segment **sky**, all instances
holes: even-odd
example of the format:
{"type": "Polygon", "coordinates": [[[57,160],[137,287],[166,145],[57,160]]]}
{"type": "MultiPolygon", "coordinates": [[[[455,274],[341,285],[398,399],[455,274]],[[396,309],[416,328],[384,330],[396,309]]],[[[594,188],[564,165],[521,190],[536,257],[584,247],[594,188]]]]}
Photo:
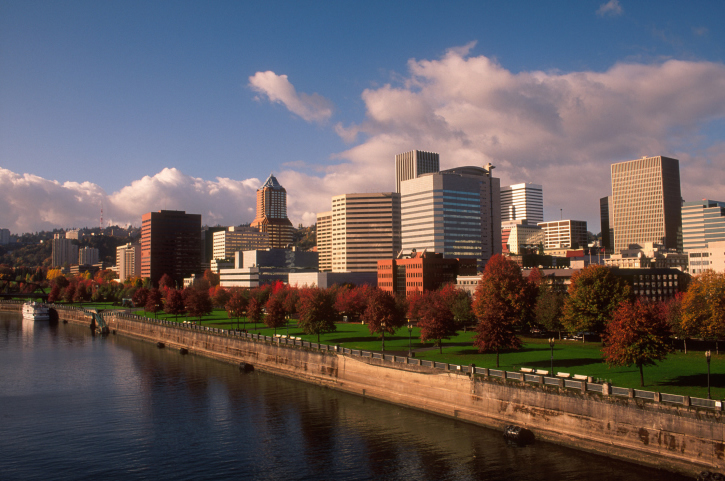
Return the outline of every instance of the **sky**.
{"type": "Polygon", "coordinates": [[[254,219],[256,191],[272,172],[288,192],[288,213],[293,224],[313,225],[316,213],[329,210],[332,195],[394,190],[394,154],[416,149],[440,153],[441,168],[492,163],[502,185],[532,181],[543,186],[546,220],[565,219],[586,220],[592,233],[599,233],[599,198],[611,194],[610,164],[659,154],[679,159],[683,199],[725,199],[725,2],[608,0],[567,2],[451,1],[344,2],[308,1],[68,1],[0,0],[0,226],[14,233],[99,226],[102,205],[104,225],[139,225],[143,213],[165,209],[201,214],[204,225],[238,225],[254,219]]]}

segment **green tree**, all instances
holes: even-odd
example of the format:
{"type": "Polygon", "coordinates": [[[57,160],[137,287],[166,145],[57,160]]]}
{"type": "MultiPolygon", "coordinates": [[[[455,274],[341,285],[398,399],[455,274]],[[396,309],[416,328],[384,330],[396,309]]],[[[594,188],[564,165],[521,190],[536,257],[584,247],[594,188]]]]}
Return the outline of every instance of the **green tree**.
{"type": "Polygon", "coordinates": [[[603,332],[615,309],[623,302],[630,299],[630,288],[623,280],[615,276],[608,267],[597,265],[590,265],[572,276],[571,283],[568,290],[569,295],[564,304],[562,324],[570,332],[586,331],[597,332],[603,332]]]}
{"type": "Polygon", "coordinates": [[[561,331],[564,327],[561,321],[564,303],[566,296],[552,287],[543,283],[539,288],[539,292],[535,308],[535,318],[537,323],[545,328],[549,331],[557,331],[561,340],[561,331]]]}
{"type": "Polygon", "coordinates": [[[300,291],[299,317],[298,326],[302,329],[305,334],[317,335],[317,341],[320,342],[320,336],[322,333],[333,332],[337,329],[335,322],[339,315],[334,306],[336,297],[333,290],[325,290],[317,288],[307,288],[300,291]]]}
{"type": "Polygon", "coordinates": [[[605,337],[606,346],[603,350],[605,361],[611,366],[628,366],[634,364],[639,368],[641,386],[644,386],[643,366],[656,364],[656,361],[664,360],[672,348],[669,342],[671,331],[667,322],[665,310],[663,304],[640,299],[634,302],[623,301],[614,312],[612,319],[607,325],[605,337]]]}

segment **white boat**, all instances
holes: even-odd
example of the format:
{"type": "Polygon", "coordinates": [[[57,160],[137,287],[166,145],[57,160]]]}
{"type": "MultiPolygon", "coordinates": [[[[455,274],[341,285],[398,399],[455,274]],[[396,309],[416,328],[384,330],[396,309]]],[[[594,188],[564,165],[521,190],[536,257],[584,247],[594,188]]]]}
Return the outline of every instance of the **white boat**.
{"type": "Polygon", "coordinates": [[[40,321],[49,320],[49,311],[48,307],[40,303],[32,301],[30,301],[23,304],[22,314],[24,319],[36,321],[40,321]]]}

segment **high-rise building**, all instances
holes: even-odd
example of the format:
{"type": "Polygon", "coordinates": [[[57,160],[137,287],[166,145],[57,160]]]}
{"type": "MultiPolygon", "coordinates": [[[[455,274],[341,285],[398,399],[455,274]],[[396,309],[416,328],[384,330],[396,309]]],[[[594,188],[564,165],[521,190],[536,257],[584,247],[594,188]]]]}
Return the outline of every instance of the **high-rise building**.
{"type": "Polygon", "coordinates": [[[489,164],[485,168],[468,166],[423,175],[401,182],[401,221],[402,249],[405,254],[423,250],[442,254],[444,258],[476,258],[482,268],[493,254],[501,253],[501,227],[499,194],[500,180],[492,176],[493,165],[489,164]]]}
{"type": "Polygon", "coordinates": [[[195,214],[188,214],[183,211],[162,210],[158,212],[150,212],[142,216],[141,239],[141,277],[149,278],[155,285],[165,273],[179,286],[183,285],[183,279],[193,274],[200,274],[201,260],[201,215],[195,214]]]}
{"type": "Polygon", "coordinates": [[[725,273],[725,241],[711,241],[706,247],[692,248],[686,254],[689,259],[688,272],[693,275],[700,274],[708,270],[714,271],[718,273],[725,273]]]}
{"type": "Polygon", "coordinates": [[[508,253],[516,255],[522,254],[532,250],[537,250],[539,246],[544,244],[546,235],[544,230],[540,227],[535,225],[521,224],[518,223],[502,227],[502,251],[508,253]]]}
{"type": "Polygon", "coordinates": [[[332,272],[376,272],[378,259],[388,259],[393,257],[401,250],[400,235],[400,193],[386,193],[344,194],[332,197],[331,259],[332,263],[332,272]]]}
{"type": "Polygon", "coordinates": [[[119,282],[123,282],[127,279],[141,276],[141,245],[129,243],[128,244],[117,247],[116,258],[116,265],[118,272],[119,282]]]}
{"type": "Polygon", "coordinates": [[[52,267],[60,267],[66,264],[70,265],[78,263],[78,245],[72,243],[72,239],[66,238],[65,234],[54,234],[54,238],[52,241],[52,267]]]}
{"type": "Polygon", "coordinates": [[[287,206],[286,191],[279,183],[272,173],[264,184],[257,191],[257,197],[256,216],[250,226],[257,228],[261,232],[267,233],[269,238],[269,246],[272,248],[286,248],[292,241],[292,237],[293,227],[287,216],[287,206]]]}
{"type": "Polygon", "coordinates": [[[705,249],[710,243],[725,241],[725,202],[721,202],[704,199],[701,201],[687,202],[682,205],[682,215],[683,249],[688,252],[697,249],[705,249]]]}
{"type": "Polygon", "coordinates": [[[202,254],[201,261],[205,269],[210,266],[210,262],[214,259],[213,255],[214,245],[214,233],[227,230],[228,227],[224,226],[214,226],[212,227],[204,226],[201,232],[202,254]]]}
{"type": "Polygon", "coordinates": [[[602,245],[606,250],[608,252],[612,252],[614,245],[614,211],[612,203],[612,196],[609,196],[600,198],[600,217],[601,227],[602,245]]]}
{"type": "Polygon", "coordinates": [[[437,153],[413,150],[395,156],[396,182],[396,192],[401,194],[401,182],[407,180],[416,178],[422,174],[439,172],[440,168],[439,161],[439,154],[437,153]]]}
{"type": "Polygon", "coordinates": [[[10,237],[10,233],[9,229],[3,229],[5,228],[1,229],[0,230],[0,245],[7,245],[9,242],[10,237]]]}
{"type": "Polygon", "coordinates": [[[619,252],[633,244],[642,245],[649,242],[663,244],[666,248],[682,250],[681,192],[680,187],[679,160],[662,156],[656,156],[612,164],[611,168],[612,184],[612,201],[614,209],[614,253],[619,252]]]}
{"type": "Polygon", "coordinates": [[[258,230],[250,226],[240,226],[236,227],[232,226],[225,230],[214,232],[213,237],[213,259],[233,259],[235,252],[260,249],[265,249],[269,247],[269,237],[267,233],[258,230]]]}
{"type": "Polygon", "coordinates": [[[319,257],[319,268],[320,272],[330,272],[332,269],[332,211],[320,213],[317,214],[316,232],[317,250],[319,257]]]}
{"type": "Polygon", "coordinates": [[[560,249],[565,248],[578,249],[587,247],[588,243],[587,230],[587,221],[568,220],[563,220],[539,223],[538,225],[545,232],[544,249],[560,249]]]}
{"type": "Polygon", "coordinates": [[[99,249],[86,246],[79,249],[78,254],[78,265],[93,265],[99,263],[99,249]]]}
{"type": "Polygon", "coordinates": [[[527,221],[529,225],[535,225],[540,222],[544,222],[543,201],[543,190],[541,185],[530,183],[520,183],[501,187],[500,191],[501,203],[501,219],[502,223],[509,221],[527,221]]]}

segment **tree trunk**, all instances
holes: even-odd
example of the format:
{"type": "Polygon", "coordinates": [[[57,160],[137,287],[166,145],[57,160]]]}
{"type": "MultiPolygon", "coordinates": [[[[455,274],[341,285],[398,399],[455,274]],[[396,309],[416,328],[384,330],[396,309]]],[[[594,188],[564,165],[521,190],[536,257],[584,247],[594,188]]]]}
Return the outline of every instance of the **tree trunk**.
{"type": "Polygon", "coordinates": [[[641,386],[644,387],[643,367],[643,366],[644,365],[640,364],[638,365],[640,373],[640,378],[641,386]]]}
{"type": "Polygon", "coordinates": [[[499,368],[499,352],[500,351],[496,350],[496,367],[499,368]]]}
{"type": "Polygon", "coordinates": [[[320,342],[320,334],[318,331],[317,336],[318,345],[320,342]]]}
{"type": "Polygon", "coordinates": [[[384,330],[381,332],[382,336],[382,345],[381,349],[384,353],[385,347],[384,343],[385,341],[385,332],[384,330]]]}
{"type": "Polygon", "coordinates": [[[442,354],[442,339],[440,339],[439,342],[439,353],[442,354]]]}
{"type": "Polygon", "coordinates": [[[684,353],[687,354],[687,339],[685,338],[683,339],[684,347],[684,353]]]}

